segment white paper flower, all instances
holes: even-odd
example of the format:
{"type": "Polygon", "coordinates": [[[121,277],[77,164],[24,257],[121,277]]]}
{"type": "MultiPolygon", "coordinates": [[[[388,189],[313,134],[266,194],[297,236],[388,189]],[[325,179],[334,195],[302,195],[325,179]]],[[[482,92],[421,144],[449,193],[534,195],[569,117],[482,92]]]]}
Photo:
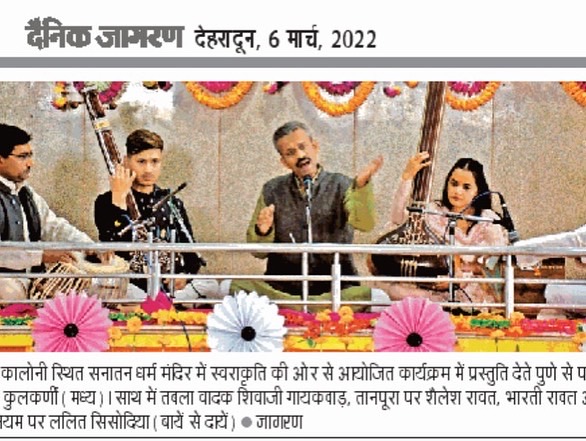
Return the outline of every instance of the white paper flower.
{"type": "Polygon", "coordinates": [[[284,317],[278,314],[277,305],[269,303],[268,297],[264,296],[259,297],[256,292],[248,293],[241,291],[233,296],[226,296],[221,304],[215,304],[213,313],[208,316],[207,323],[207,343],[212,352],[281,352],[283,348],[283,337],[287,331],[284,325],[284,317]]]}

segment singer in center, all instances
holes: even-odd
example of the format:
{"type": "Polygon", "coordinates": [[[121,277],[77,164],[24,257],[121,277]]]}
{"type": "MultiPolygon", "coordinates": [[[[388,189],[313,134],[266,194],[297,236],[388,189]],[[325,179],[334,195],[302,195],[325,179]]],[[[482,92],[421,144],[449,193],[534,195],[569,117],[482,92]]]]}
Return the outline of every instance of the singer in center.
{"type": "MultiPolygon", "coordinates": [[[[248,242],[261,243],[353,243],[354,230],[371,231],[375,224],[373,186],[371,179],[384,163],[382,157],[378,157],[365,166],[353,179],[343,174],[327,171],[319,162],[320,145],[304,122],[291,121],[278,128],[273,135],[273,144],[280,157],[280,163],[291,172],[268,180],[263,187],[250,221],[246,236],[248,242]]],[[[277,280],[263,281],[233,280],[228,287],[229,291],[255,291],[274,300],[299,300],[304,292],[302,282],[277,280]]],[[[255,254],[256,258],[267,258],[266,275],[302,275],[302,257],[297,253],[272,253],[268,255],[255,254]]],[[[378,290],[371,292],[371,288],[354,282],[342,281],[342,300],[371,300],[378,290]]],[[[309,254],[308,275],[330,275],[333,258],[331,254],[309,254]]],[[[312,300],[331,300],[331,281],[311,281],[306,289],[312,300]]],[[[350,255],[340,255],[340,262],[342,275],[356,275],[357,271],[350,255]]],[[[221,289],[225,292],[228,281],[224,281],[221,289]]],[[[389,299],[383,292],[382,297],[389,299]]]]}

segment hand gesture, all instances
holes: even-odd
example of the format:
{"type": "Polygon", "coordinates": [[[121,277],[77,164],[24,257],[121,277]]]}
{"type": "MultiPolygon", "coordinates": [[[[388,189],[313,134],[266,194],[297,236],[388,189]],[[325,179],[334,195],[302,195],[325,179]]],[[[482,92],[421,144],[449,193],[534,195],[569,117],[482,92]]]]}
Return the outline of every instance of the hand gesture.
{"type": "Polygon", "coordinates": [[[98,259],[100,263],[104,265],[108,265],[112,263],[112,259],[113,260],[115,255],[114,251],[109,251],[90,250],[86,251],[86,256],[94,256],[98,259]]]}
{"type": "Polygon", "coordinates": [[[127,208],[126,203],[126,196],[130,193],[136,174],[132,171],[126,168],[121,164],[117,164],[115,168],[114,174],[110,176],[109,180],[112,193],[112,203],[120,208],[125,209],[127,208]]]}
{"type": "Polygon", "coordinates": [[[272,227],[274,220],[274,214],[275,206],[272,204],[260,210],[257,220],[256,225],[258,230],[262,235],[266,235],[272,227]]]}
{"type": "Polygon", "coordinates": [[[63,263],[67,263],[71,264],[77,260],[73,252],[69,251],[55,250],[44,250],[42,257],[42,262],[48,264],[61,262],[63,263]]]}
{"type": "Polygon", "coordinates": [[[428,152],[419,152],[408,160],[407,164],[403,172],[402,177],[403,180],[406,181],[414,179],[415,175],[423,168],[429,166],[431,163],[428,152]]]}
{"type": "Polygon", "coordinates": [[[359,172],[356,178],[356,184],[358,188],[362,188],[364,186],[369,182],[371,178],[382,166],[384,161],[382,155],[380,155],[373,160],[364,168],[359,172]]]}

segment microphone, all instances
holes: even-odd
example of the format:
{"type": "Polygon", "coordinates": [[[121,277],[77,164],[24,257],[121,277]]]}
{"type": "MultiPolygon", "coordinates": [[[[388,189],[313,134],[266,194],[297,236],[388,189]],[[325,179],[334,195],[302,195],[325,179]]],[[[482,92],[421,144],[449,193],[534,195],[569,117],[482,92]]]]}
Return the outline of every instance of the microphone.
{"type": "MultiPolygon", "coordinates": [[[[132,221],[118,233],[120,237],[130,230],[142,226],[147,227],[151,226],[155,222],[153,217],[145,219],[141,217],[132,221]]],[[[159,210],[162,206],[168,202],[170,198],[182,190],[188,185],[185,181],[175,190],[171,192],[162,198],[156,203],[152,206],[152,214],[159,210]]]]}
{"type": "Polygon", "coordinates": [[[476,201],[486,196],[494,194],[499,194],[500,196],[500,193],[488,190],[475,196],[471,201],[466,208],[467,209],[471,207],[476,201]]]}
{"type": "Polygon", "coordinates": [[[312,179],[310,175],[305,175],[303,178],[303,182],[305,189],[307,201],[309,203],[311,203],[312,199],[312,191],[313,183],[312,179]]]}
{"type": "Polygon", "coordinates": [[[187,182],[183,182],[179,187],[162,198],[156,203],[153,205],[152,210],[153,213],[157,211],[165,204],[176,194],[182,190],[187,186],[187,182]]]}
{"type": "Polygon", "coordinates": [[[139,218],[134,221],[132,221],[125,227],[120,231],[118,232],[118,236],[122,237],[127,232],[133,229],[143,227],[147,228],[153,224],[155,220],[151,217],[146,219],[139,218]]]}
{"type": "Polygon", "coordinates": [[[508,232],[509,243],[513,244],[518,241],[519,241],[520,237],[514,226],[513,221],[505,201],[504,197],[501,193],[497,193],[499,196],[501,206],[503,214],[502,219],[502,224],[508,232]]]}
{"type": "Polygon", "coordinates": [[[489,196],[493,194],[499,194],[500,196],[500,193],[493,191],[489,190],[482,193],[476,195],[471,201],[465,208],[461,210],[462,213],[471,208],[476,201],[487,196],[489,196]]]}

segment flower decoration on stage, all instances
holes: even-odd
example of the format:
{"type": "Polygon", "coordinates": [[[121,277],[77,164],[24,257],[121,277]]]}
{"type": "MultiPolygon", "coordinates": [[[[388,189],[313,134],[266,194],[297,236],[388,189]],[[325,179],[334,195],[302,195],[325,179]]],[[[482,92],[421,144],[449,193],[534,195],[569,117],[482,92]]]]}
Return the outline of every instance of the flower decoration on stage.
{"type": "Polygon", "coordinates": [[[343,96],[348,94],[353,91],[359,86],[360,82],[352,82],[348,81],[340,82],[325,82],[319,81],[314,83],[330,95],[343,96]]]}
{"type": "Polygon", "coordinates": [[[109,330],[113,323],[108,317],[109,312],[107,308],[102,307],[100,299],[88,297],[83,293],[78,293],[71,291],[67,293],[59,293],[52,299],[46,300],[43,307],[38,310],[38,317],[32,322],[32,336],[36,352],[94,352],[108,350],[109,330]]]}
{"type": "Polygon", "coordinates": [[[277,94],[280,90],[290,82],[286,82],[275,81],[271,82],[267,82],[263,87],[263,91],[271,95],[277,94]]]}
{"type": "Polygon", "coordinates": [[[164,291],[160,290],[154,299],[149,296],[142,302],[140,306],[141,310],[148,314],[151,314],[157,311],[164,310],[170,311],[169,310],[173,309],[173,302],[169,296],[164,291]]]}
{"type": "Polygon", "coordinates": [[[225,109],[238,104],[251,89],[254,83],[252,82],[185,82],[186,88],[198,102],[213,109],[225,109]]]}
{"type": "Polygon", "coordinates": [[[79,101],[72,101],[69,99],[70,87],[70,83],[63,81],[58,81],[54,83],[53,92],[53,98],[51,104],[55,109],[64,111],[70,109],[76,109],[79,105],[79,101]]]}
{"type": "MultiPolygon", "coordinates": [[[[400,95],[402,91],[401,87],[393,83],[389,84],[383,88],[383,93],[388,97],[393,98],[400,95]]],[[[404,83],[411,89],[417,87],[418,83],[417,81],[408,81],[404,83]]]]}
{"type": "Polygon", "coordinates": [[[331,116],[339,116],[355,112],[365,101],[373,90],[376,82],[302,82],[303,89],[310,100],[317,108],[331,116]]]}
{"type": "Polygon", "coordinates": [[[456,341],[455,327],[451,320],[450,315],[442,310],[441,306],[421,297],[408,297],[403,300],[390,306],[382,312],[375,326],[373,333],[374,346],[376,351],[395,352],[453,352],[456,341]]]}
{"type": "Polygon", "coordinates": [[[89,86],[93,86],[97,89],[100,102],[112,109],[116,109],[116,100],[124,93],[126,86],[126,82],[73,82],[73,85],[78,92],[89,86]]]}
{"type": "Polygon", "coordinates": [[[567,82],[561,82],[563,90],[579,104],[582,106],[586,106],[586,81],[569,81],[567,82]]]}
{"type": "Polygon", "coordinates": [[[145,88],[151,90],[158,90],[167,91],[171,89],[172,87],[172,83],[167,81],[162,82],[160,81],[143,81],[142,83],[145,88]]]}
{"type": "Polygon", "coordinates": [[[470,111],[475,110],[492,99],[496,91],[500,86],[501,82],[448,82],[448,87],[446,93],[446,100],[451,107],[456,110],[470,111]]]}
{"type": "Polygon", "coordinates": [[[212,313],[207,318],[207,340],[209,348],[214,352],[283,352],[283,338],[286,333],[283,316],[278,314],[278,308],[275,304],[269,303],[268,297],[264,296],[259,297],[256,292],[248,293],[241,291],[233,296],[226,296],[222,303],[215,305],[212,313]]]}

